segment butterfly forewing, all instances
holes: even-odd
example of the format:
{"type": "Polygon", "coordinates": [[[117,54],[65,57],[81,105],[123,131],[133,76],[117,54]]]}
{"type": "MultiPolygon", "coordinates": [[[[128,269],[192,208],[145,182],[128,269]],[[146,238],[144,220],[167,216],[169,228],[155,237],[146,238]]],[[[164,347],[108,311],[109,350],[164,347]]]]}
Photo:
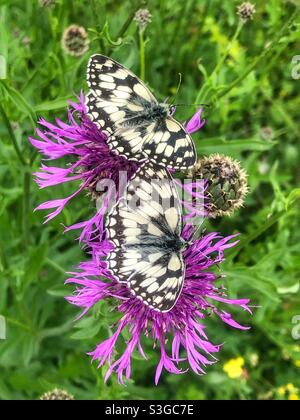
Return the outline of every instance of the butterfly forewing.
{"type": "Polygon", "coordinates": [[[101,55],[95,55],[90,58],[88,69],[88,83],[90,91],[86,99],[86,105],[89,118],[100,128],[108,133],[108,144],[117,154],[125,156],[130,160],[142,161],[146,158],[159,165],[174,169],[187,169],[193,167],[196,161],[196,153],[193,141],[182,125],[170,116],[167,107],[160,105],[146,85],[130,71],[112,59],[101,55]]]}
{"type": "Polygon", "coordinates": [[[88,66],[87,82],[90,88],[86,103],[88,110],[88,114],[92,120],[99,126],[103,127],[102,120],[110,122],[110,126],[115,129],[123,123],[125,119],[132,117],[132,113],[143,111],[145,104],[157,101],[147,87],[132,73],[121,65],[110,58],[100,55],[95,55],[91,57],[88,66]]]}
{"type": "Polygon", "coordinates": [[[137,100],[148,103],[157,102],[155,98],[150,91],[138,77],[119,63],[108,57],[97,54],[91,57],[88,66],[87,82],[92,92],[104,101],[108,99],[109,103],[112,99],[116,102],[123,103],[133,103],[137,100]]]}
{"type": "Polygon", "coordinates": [[[181,211],[179,200],[174,182],[166,170],[148,163],[142,167],[133,180],[131,180],[123,197],[114,209],[108,219],[108,236],[115,248],[108,257],[108,266],[111,272],[118,281],[127,283],[131,292],[151,308],[163,312],[169,311],[175,304],[182,290],[184,275],[184,266],[182,254],[179,244],[181,244],[181,211]]]}

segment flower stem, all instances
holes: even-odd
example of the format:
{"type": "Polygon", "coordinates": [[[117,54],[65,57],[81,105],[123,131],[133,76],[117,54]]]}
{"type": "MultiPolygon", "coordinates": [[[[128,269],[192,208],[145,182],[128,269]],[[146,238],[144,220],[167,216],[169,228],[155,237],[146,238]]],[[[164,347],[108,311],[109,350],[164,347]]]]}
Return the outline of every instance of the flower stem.
{"type": "Polygon", "coordinates": [[[230,53],[231,50],[235,42],[238,38],[242,29],[244,24],[243,21],[239,20],[239,22],[236,28],[235,32],[226,49],[219,60],[214,69],[199,91],[195,101],[195,103],[199,103],[200,101],[205,102],[207,96],[210,89],[212,85],[214,76],[218,74],[222,66],[230,53]]]}
{"type": "Polygon", "coordinates": [[[19,147],[14,133],[9,120],[6,114],[4,109],[0,102],[0,113],[1,115],[9,135],[18,158],[22,165],[26,166],[27,164],[24,158],[21,150],[19,147]]]}
{"type": "Polygon", "coordinates": [[[30,173],[26,172],[24,175],[23,188],[23,195],[22,216],[22,221],[23,239],[23,243],[26,248],[29,244],[30,234],[29,214],[30,210],[30,193],[31,177],[30,173]]]}
{"type": "Polygon", "coordinates": [[[123,37],[130,25],[134,18],[137,11],[148,2],[144,0],[139,0],[136,5],[132,10],[132,11],[123,25],[120,30],[118,34],[117,38],[119,38],[123,37]]]}
{"type": "Polygon", "coordinates": [[[46,329],[41,332],[40,337],[42,339],[59,336],[66,333],[71,330],[72,326],[73,328],[74,322],[72,321],[68,321],[68,322],[60,326],[46,329]]]}
{"type": "Polygon", "coordinates": [[[59,272],[63,274],[65,277],[66,271],[66,270],[55,262],[49,258],[46,258],[46,263],[50,266],[55,269],[59,272]]]}
{"type": "MultiPolygon", "coordinates": [[[[93,13],[94,24],[97,31],[97,32],[101,33],[103,28],[105,24],[105,19],[101,18],[102,17],[106,16],[105,7],[104,3],[102,6],[99,1],[98,3],[96,0],[92,0],[91,5],[91,6],[93,13]]],[[[106,53],[105,48],[105,44],[103,38],[102,38],[100,39],[99,40],[99,46],[100,50],[102,53],[106,53]]]]}
{"type": "MultiPolygon", "coordinates": [[[[134,18],[136,13],[140,8],[146,4],[147,4],[147,0],[141,0],[137,2],[137,4],[133,8],[131,12],[126,20],[120,29],[117,35],[116,39],[122,38],[124,36],[132,22],[134,18]]],[[[110,48],[107,53],[107,55],[110,55],[112,53],[113,49],[114,48],[110,48]]]]}
{"type": "Polygon", "coordinates": [[[238,38],[242,29],[244,25],[244,22],[241,20],[239,20],[239,24],[238,24],[235,32],[232,38],[223,54],[220,59],[212,73],[210,77],[212,77],[216,74],[218,74],[221,68],[231,51],[234,44],[238,38]]]}
{"type": "Polygon", "coordinates": [[[140,78],[143,80],[145,80],[145,44],[144,35],[144,31],[145,30],[141,29],[139,31],[139,35],[140,53],[140,78]]]}

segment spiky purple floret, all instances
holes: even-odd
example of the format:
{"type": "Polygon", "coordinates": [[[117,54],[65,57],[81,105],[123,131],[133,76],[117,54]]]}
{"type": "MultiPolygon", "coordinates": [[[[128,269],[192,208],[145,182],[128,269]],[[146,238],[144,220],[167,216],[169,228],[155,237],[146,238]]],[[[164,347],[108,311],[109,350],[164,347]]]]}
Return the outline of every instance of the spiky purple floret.
{"type": "MultiPolygon", "coordinates": [[[[244,330],[248,329],[235,321],[229,312],[218,309],[214,302],[237,306],[251,313],[248,299],[228,299],[223,288],[218,288],[215,283],[221,278],[209,270],[213,265],[222,263],[224,256],[224,251],[228,248],[233,247],[237,242],[232,242],[236,235],[223,238],[217,233],[204,234],[199,238],[194,238],[184,256],[186,268],[185,282],[181,296],[173,309],[166,313],[160,313],[148,307],[138,299],[131,294],[126,285],[118,283],[110,274],[105,261],[105,257],[112,249],[109,242],[93,241],[89,243],[93,260],[80,264],[78,273],[72,273],[72,277],[68,279],[67,283],[75,283],[77,288],[73,296],[67,298],[69,302],[83,309],[83,314],[87,312],[94,304],[102,300],[117,301],[120,315],[119,321],[115,326],[115,331],[112,336],[97,346],[91,354],[93,360],[97,360],[101,366],[108,362],[106,381],[115,370],[120,383],[124,383],[124,377],[129,380],[131,373],[131,360],[133,352],[137,350],[146,359],[141,342],[143,336],[159,345],[161,356],[156,372],[155,383],[158,383],[163,368],[171,373],[180,374],[189,369],[200,375],[205,373],[204,368],[216,362],[214,354],[219,352],[221,346],[212,344],[205,333],[205,327],[201,322],[210,314],[215,314],[224,322],[232,327],[244,330]],[[122,339],[121,333],[124,329],[128,329],[131,337],[126,343],[126,350],[119,358],[115,358],[118,341],[122,339]],[[166,341],[171,341],[171,355],[167,351],[166,341]],[[181,356],[183,349],[186,355],[181,356]],[[99,280],[104,277],[108,280],[99,280]]],[[[183,233],[183,238],[189,240],[193,234],[194,229],[191,225],[187,225],[183,233]]]]}

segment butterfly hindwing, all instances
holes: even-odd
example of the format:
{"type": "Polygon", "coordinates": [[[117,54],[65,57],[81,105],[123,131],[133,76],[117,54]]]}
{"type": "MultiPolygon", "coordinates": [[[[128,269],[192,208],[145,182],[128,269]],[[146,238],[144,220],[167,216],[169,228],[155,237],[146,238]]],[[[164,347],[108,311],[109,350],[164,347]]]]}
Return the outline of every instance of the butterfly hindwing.
{"type": "Polygon", "coordinates": [[[181,223],[181,211],[177,192],[172,179],[166,170],[148,163],[140,169],[134,179],[130,181],[124,196],[116,206],[109,217],[108,222],[108,236],[115,248],[108,257],[108,266],[111,272],[118,281],[126,282],[131,292],[150,307],[161,312],[167,312],[174,306],[182,290],[184,275],[184,265],[182,255],[178,248],[182,228],[181,223]]]}
{"type": "Polygon", "coordinates": [[[170,116],[166,106],[160,105],[151,92],[143,82],[129,70],[111,58],[100,55],[95,55],[90,58],[88,69],[88,83],[90,90],[86,100],[86,105],[89,118],[100,128],[108,134],[108,143],[111,149],[118,154],[126,157],[130,160],[142,161],[146,158],[164,167],[183,170],[193,167],[196,161],[196,153],[193,141],[182,125],[170,116]]]}
{"type": "Polygon", "coordinates": [[[170,116],[169,115],[166,119],[157,123],[147,135],[147,140],[144,145],[145,149],[145,153],[153,163],[156,163],[159,159],[164,167],[180,170],[185,170],[195,165],[196,153],[195,147],[190,135],[186,132],[184,128],[180,123],[170,116]]]}

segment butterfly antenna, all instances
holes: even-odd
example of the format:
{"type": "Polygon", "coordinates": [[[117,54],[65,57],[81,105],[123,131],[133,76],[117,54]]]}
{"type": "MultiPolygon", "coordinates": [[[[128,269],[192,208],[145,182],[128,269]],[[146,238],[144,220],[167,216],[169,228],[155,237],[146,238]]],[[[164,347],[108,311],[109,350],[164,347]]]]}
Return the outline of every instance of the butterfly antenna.
{"type": "MultiPolygon", "coordinates": [[[[203,220],[202,222],[198,227],[191,235],[190,239],[189,239],[188,243],[190,246],[193,245],[194,239],[198,233],[200,229],[201,229],[204,222],[203,220]]],[[[201,254],[203,257],[204,258],[207,260],[209,259],[205,254],[198,249],[197,248],[197,252],[201,254]]]]}
{"type": "Polygon", "coordinates": [[[204,222],[204,220],[202,220],[202,221],[198,226],[196,230],[192,232],[190,238],[189,237],[189,242],[192,243],[194,238],[195,238],[198,233],[200,230],[201,228],[202,230],[202,226],[204,222]]]}
{"type": "Polygon", "coordinates": [[[205,107],[210,108],[211,106],[211,104],[200,103],[198,104],[176,104],[176,107],[189,107],[193,106],[200,107],[205,107]]]}
{"type": "Polygon", "coordinates": [[[179,91],[182,81],[182,75],[181,73],[177,74],[179,75],[179,81],[177,87],[176,92],[174,96],[174,98],[170,104],[173,105],[178,95],[179,91]]]}

